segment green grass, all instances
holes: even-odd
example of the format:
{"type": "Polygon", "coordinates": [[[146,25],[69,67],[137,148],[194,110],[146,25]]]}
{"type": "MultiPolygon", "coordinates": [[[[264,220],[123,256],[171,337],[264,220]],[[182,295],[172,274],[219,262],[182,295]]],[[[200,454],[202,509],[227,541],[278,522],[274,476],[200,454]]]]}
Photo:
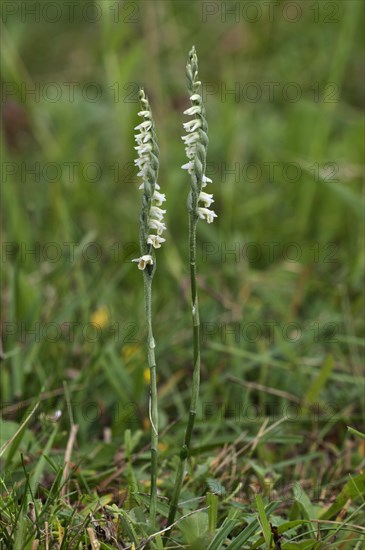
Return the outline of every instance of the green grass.
{"type": "Polygon", "coordinates": [[[244,1],[237,21],[224,12],[223,2],[209,3],[219,12],[203,18],[206,2],[169,1],[119,3],[102,0],[100,21],[90,24],[77,8],[70,23],[64,12],[58,22],[24,16],[24,5],[3,3],[1,82],[3,126],[1,149],[3,162],[2,312],[4,357],[0,369],[2,412],[0,435],[1,460],[0,539],[4,549],[63,548],[162,548],[163,533],[156,536],[148,524],[150,440],[142,279],[131,259],[138,256],[138,222],[140,200],[134,168],[133,129],[137,122],[139,84],[145,87],[153,108],[161,152],[159,180],[167,197],[167,240],[158,257],[153,304],[158,373],[160,446],[157,517],[161,531],[165,528],[190,398],[192,362],[186,199],[189,182],[184,171],[183,110],[188,107],[184,71],[187,52],[194,43],[200,59],[200,76],[206,87],[206,106],[210,138],[207,173],[213,180],[215,224],[198,224],[197,256],[202,344],[202,378],[192,451],[180,501],[179,516],[170,537],[169,547],[224,549],[359,549],[364,546],[363,333],[364,228],[363,223],[363,39],[364,15],[361,2],[295,2],[303,11],[297,22],[281,0],[271,17],[263,2],[256,2],[263,14],[256,20],[244,1]],[[62,92],[58,101],[51,101],[52,83],[62,92]],[[84,93],[101,92],[97,101],[89,101],[84,93]],[[72,102],[65,83],[75,82],[72,102]],[[261,100],[250,100],[252,92],[262,91],[261,100]],[[237,89],[240,97],[223,92],[237,89]],[[40,90],[22,96],[36,85],[40,90]],[[301,98],[289,101],[295,90],[301,98]]]}

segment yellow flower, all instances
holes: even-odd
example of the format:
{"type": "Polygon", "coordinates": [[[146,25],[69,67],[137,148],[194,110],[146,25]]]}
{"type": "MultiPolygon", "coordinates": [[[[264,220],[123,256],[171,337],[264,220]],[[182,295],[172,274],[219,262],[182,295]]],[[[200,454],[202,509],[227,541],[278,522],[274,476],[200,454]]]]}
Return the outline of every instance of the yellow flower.
{"type": "Polygon", "coordinates": [[[143,374],[144,381],[149,384],[151,379],[150,373],[150,369],[149,368],[145,368],[143,374]]]}
{"type": "Polygon", "coordinates": [[[107,306],[100,306],[91,316],[91,323],[99,328],[104,328],[108,325],[109,321],[109,313],[106,307],[107,306]]]}
{"type": "Polygon", "coordinates": [[[144,431],[148,431],[149,430],[151,426],[150,421],[148,417],[144,417],[142,422],[143,428],[144,431]]]}
{"type": "MultiPolygon", "coordinates": [[[[145,480],[140,482],[147,488],[145,489],[149,489],[151,485],[150,480],[146,480],[148,479],[145,480]]],[[[156,482],[158,487],[160,487],[162,486],[164,482],[163,479],[159,478],[157,478],[156,482]]]]}
{"type": "Polygon", "coordinates": [[[121,352],[121,354],[124,360],[127,361],[139,352],[141,348],[138,344],[126,344],[122,347],[121,352]]]}

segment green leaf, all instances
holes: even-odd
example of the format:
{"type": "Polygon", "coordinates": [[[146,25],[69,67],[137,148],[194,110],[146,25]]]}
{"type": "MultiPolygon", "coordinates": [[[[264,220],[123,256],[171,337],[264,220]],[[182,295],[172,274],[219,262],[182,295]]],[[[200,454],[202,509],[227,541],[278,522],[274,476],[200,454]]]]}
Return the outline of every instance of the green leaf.
{"type": "Polygon", "coordinates": [[[344,506],[348,500],[353,500],[360,497],[364,500],[365,488],[365,473],[362,474],[350,479],[343,488],[333,504],[324,512],[320,516],[320,520],[328,520],[334,517],[344,506]]]}
{"type": "MultiPolygon", "coordinates": [[[[249,523],[244,529],[233,541],[227,548],[231,550],[242,550],[242,545],[248,541],[255,533],[261,529],[260,523],[257,516],[245,516],[245,521],[249,523]]],[[[265,513],[269,515],[273,513],[280,503],[276,501],[269,503],[265,508],[265,513]]],[[[264,537],[260,537],[260,539],[251,546],[250,545],[250,550],[254,550],[255,548],[259,548],[264,542],[264,537]]]]}
{"type": "Polygon", "coordinates": [[[1,421],[2,427],[14,428],[17,427],[17,429],[14,429],[14,433],[1,445],[0,452],[0,457],[2,457],[6,452],[5,467],[6,469],[11,463],[12,459],[15,455],[24,437],[26,438],[26,442],[33,441],[34,439],[32,433],[25,429],[29,421],[35,412],[39,405],[37,402],[31,411],[25,418],[20,426],[18,426],[12,422],[5,422],[1,421]]]}
{"type": "MultiPolygon", "coordinates": [[[[53,429],[51,433],[44,449],[31,476],[30,482],[30,486],[34,496],[36,492],[39,484],[45,469],[47,462],[45,459],[44,455],[47,455],[51,450],[57,433],[59,428],[59,424],[56,424],[53,429]]],[[[29,499],[31,496],[29,494],[29,499]]]]}
{"type": "Polygon", "coordinates": [[[227,546],[227,550],[242,550],[243,544],[247,542],[255,533],[260,527],[258,519],[254,518],[252,522],[244,528],[244,530],[227,546]]]}
{"type": "Polygon", "coordinates": [[[334,367],[334,360],[333,356],[329,355],[325,360],[322,366],[318,375],[311,384],[307,390],[304,397],[304,401],[309,404],[313,404],[318,397],[321,391],[331,374],[334,367]]]}
{"type": "Polygon", "coordinates": [[[314,548],[318,549],[318,542],[312,539],[306,539],[299,542],[287,542],[282,544],[282,550],[313,550],[314,548]]]}
{"type": "MultiPolygon", "coordinates": [[[[305,519],[310,520],[316,518],[316,513],[314,508],[309,498],[298,482],[294,491],[295,497],[295,504],[299,509],[301,511],[302,515],[305,519]]],[[[315,534],[317,527],[314,522],[312,525],[315,534]]],[[[314,538],[314,533],[313,536],[314,538]]]]}
{"type": "Polygon", "coordinates": [[[359,437],[363,439],[365,439],[365,434],[353,428],[348,426],[348,430],[351,434],[359,437]]]}
{"type": "Polygon", "coordinates": [[[237,524],[236,511],[231,512],[227,518],[226,518],[216,534],[214,538],[209,545],[207,550],[219,550],[226,539],[231,532],[237,524]]]}
{"type": "Polygon", "coordinates": [[[202,511],[183,519],[178,525],[178,527],[183,534],[185,540],[188,544],[193,546],[196,550],[200,549],[205,550],[206,548],[208,531],[209,527],[208,514],[202,511]]]}
{"type": "Polygon", "coordinates": [[[212,493],[207,493],[206,497],[206,501],[208,508],[208,518],[209,524],[208,529],[210,534],[213,535],[215,532],[217,526],[218,506],[218,496],[212,493]]]}
{"type": "Polygon", "coordinates": [[[271,547],[272,536],[271,529],[269,522],[267,518],[263,502],[261,495],[257,494],[255,497],[256,505],[260,524],[263,531],[266,547],[269,550],[271,547]]]}
{"type": "Polygon", "coordinates": [[[24,548],[24,544],[26,536],[26,529],[28,518],[23,509],[20,512],[16,526],[15,532],[14,549],[15,550],[23,550],[24,548]]]}

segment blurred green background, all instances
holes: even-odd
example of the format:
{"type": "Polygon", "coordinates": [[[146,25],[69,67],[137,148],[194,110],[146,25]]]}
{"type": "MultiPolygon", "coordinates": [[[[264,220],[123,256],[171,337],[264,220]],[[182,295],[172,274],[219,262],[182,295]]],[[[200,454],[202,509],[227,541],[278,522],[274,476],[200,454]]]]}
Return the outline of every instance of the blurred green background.
{"type": "MultiPolygon", "coordinates": [[[[111,454],[121,443],[125,427],[142,430],[142,440],[148,444],[147,389],[142,275],[130,261],[138,255],[138,222],[141,196],[134,166],[134,127],[138,122],[138,88],[144,86],[153,108],[161,153],[159,183],[167,196],[167,241],[158,253],[158,267],[154,281],[154,325],[159,375],[161,426],[167,458],[179,448],[182,419],[172,431],[168,423],[185,416],[190,388],[192,352],[189,295],[186,199],[189,185],[186,172],[179,167],[185,162],[182,134],[183,112],[189,105],[185,84],[185,65],[191,45],[196,45],[209,125],[208,175],[214,180],[208,191],[214,193],[217,218],[213,225],[198,223],[198,258],[203,350],[202,397],[197,420],[201,449],[211,452],[245,430],[254,435],[266,416],[280,418],[289,403],[305,403],[297,418],[270,440],[275,448],[264,445],[256,451],[268,463],[306,452],[305,433],[318,433],[341,450],[348,423],[357,427],[361,414],[362,387],[364,242],[363,237],[363,5],[359,0],[307,2],[104,1],[69,3],[59,2],[2,2],[2,59],[3,257],[2,313],[4,354],[0,377],[9,435],[29,404],[40,394],[42,414],[62,409],[61,427],[68,428],[70,411],[65,404],[65,386],[79,430],[79,451],[84,458],[111,427],[111,454]],[[258,407],[252,421],[245,412],[248,405],[258,407]],[[316,415],[309,406],[319,405],[316,415]]],[[[28,449],[41,448],[49,431],[32,420],[36,435],[29,435],[28,449]]],[[[60,432],[55,448],[63,449],[65,434],[60,432]]]]}

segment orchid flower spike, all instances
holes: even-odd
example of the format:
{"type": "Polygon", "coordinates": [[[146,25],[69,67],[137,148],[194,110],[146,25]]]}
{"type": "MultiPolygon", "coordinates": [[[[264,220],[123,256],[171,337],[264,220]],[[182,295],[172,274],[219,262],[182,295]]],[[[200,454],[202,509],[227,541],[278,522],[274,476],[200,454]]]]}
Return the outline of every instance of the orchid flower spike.
{"type": "Polygon", "coordinates": [[[187,115],[194,117],[187,122],[183,123],[184,130],[188,133],[181,137],[185,145],[185,149],[188,162],[183,165],[182,169],[187,170],[191,177],[191,190],[189,198],[189,210],[196,220],[201,219],[205,219],[208,223],[212,223],[217,214],[209,208],[214,201],[212,194],[205,193],[201,190],[212,181],[205,175],[208,140],[208,127],[203,103],[201,93],[201,83],[198,79],[198,60],[194,46],[189,54],[189,60],[187,64],[186,71],[188,89],[190,93],[191,106],[183,112],[187,115]]]}
{"type": "Polygon", "coordinates": [[[167,211],[160,208],[166,200],[165,194],[160,192],[160,187],[157,182],[159,166],[159,151],[152,113],[148,100],[143,90],[140,90],[140,98],[141,110],[137,113],[144,120],[135,127],[136,132],[135,140],[138,144],[134,147],[138,154],[137,158],[134,162],[139,169],[138,176],[143,180],[139,188],[143,191],[142,206],[140,218],[140,239],[141,257],[132,261],[138,263],[139,270],[144,270],[149,266],[149,273],[151,274],[155,265],[154,255],[153,250],[161,247],[161,244],[166,241],[161,235],[166,230],[166,226],[163,222],[164,215],[167,211]]]}

